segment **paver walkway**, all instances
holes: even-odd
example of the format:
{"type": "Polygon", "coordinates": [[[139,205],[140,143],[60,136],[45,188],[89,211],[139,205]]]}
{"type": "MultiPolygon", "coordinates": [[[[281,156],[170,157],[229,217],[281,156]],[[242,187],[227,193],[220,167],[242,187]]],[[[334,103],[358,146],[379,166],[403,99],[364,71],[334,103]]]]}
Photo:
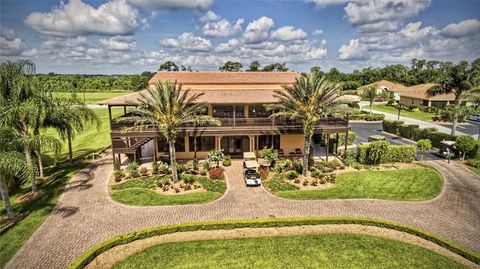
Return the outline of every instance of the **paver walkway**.
{"type": "Polygon", "coordinates": [[[414,226],[427,230],[474,250],[480,253],[480,178],[465,167],[453,163],[449,165],[442,161],[430,162],[433,166],[443,173],[446,179],[446,191],[439,197],[427,202],[403,202],[372,200],[341,200],[295,201],[274,197],[261,187],[253,188],[245,188],[241,175],[241,161],[234,161],[232,166],[227,168],[228,189],[225,195],[216,201],[202,205],[151,207],[139,207],[125,206],[114,202],[109,198],[107,180],[112,170],[111,157],[106,156],[84,170],[73,178],[60,198],[55,210],[8,263],[5,268],[64,268],[74,259],[89,248],[111,237],[140,229],[168,224],[225,219],[247,219],[277,217],[322,216],[345,216],[379,218],[414,226]]]}

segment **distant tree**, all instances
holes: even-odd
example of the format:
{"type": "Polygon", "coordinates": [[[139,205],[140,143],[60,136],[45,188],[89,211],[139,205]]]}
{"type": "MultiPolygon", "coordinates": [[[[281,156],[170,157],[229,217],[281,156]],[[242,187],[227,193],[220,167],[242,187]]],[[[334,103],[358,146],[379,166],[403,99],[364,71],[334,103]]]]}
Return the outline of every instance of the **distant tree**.
{"type": "Polygon", "coordinates": [[[365,89],[364,88],[363,94],[363,98],[368,101],[369,101],[370,113],[371,115],[372,113],[372,106],[374,101],[377,96],[378,98],[377,89],[375,85],[373,85],[369,87],[365,89]]]}
{"type": "Polygon", "coordinates": [[[428,139],[421,139],[417,141],[417,147],[421,152],[421,161],[423,161],[424,155],[424,153],[432,148],[432,144],[430,140],[428,139]]]}
{"type": "MultiPolygon", "coordinates": [[[[456,65],[447,66],[440,79],[439,84],[431,88],[427,92],[427,96],[434,96],[440,94],[447,94],[452,93],[455,97],[453,105],[456,111],[458,111],[463,100],[479,94],[480,90],[478,75],[475,68],[469,67],[468,62],[463,61],[456,65]]],[[[458,119],[458,114],[454,113],[452,121],[452,128],[451,135],[455,135],[458,119]]]]}
{"type": "Polygon", "coordinates": [[[224,65],[219,68],[219,70],[229,72],[236,72],[240,71],[243,66],[240,62],[237,62],[227,61],[224,65]]]}
{"type": "Polygon", "coordinates": [[[310,73],[324,74],[323,73],[323,71],[321,71],[321,67],[317,66],[313,66],[315,67],[310,68],[310,73]]]}
{"type": "Polygon", "coordinates": [[[274,63],[272,64],[266,65],[262,70],[262,71],[273,72],[282,72],[290,70],[286,67],[286,63],[281,63],[283,64],[278,63],[274,63]]]}
{"type": "Polygon", "coordinates": [[[174,62],[170,61],[167,61],[160,65],[159,70],[160,71],[179,71],[179,67],[174,62]]]}
{"type": "Polygon", "coordinates": [[[260,70],[260,65],[259,61],[255,60],[256,61],[252,61],[249,66],[249,69],[245,70],[251,72],[255,72],[260,70]]]}

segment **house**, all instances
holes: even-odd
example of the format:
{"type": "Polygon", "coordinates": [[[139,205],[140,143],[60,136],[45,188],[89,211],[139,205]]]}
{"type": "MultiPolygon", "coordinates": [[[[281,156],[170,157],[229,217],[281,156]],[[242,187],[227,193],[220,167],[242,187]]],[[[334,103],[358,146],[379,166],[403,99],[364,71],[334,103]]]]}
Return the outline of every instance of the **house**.
{"type": "Polygon", "coordinates": [[[382,80],[377,82],[366,85],[359,88],[359,92],[357,92],[361,95],[362,94],[364,89],[374,86],[375,86],[377,90],[377,94],[380,95],[386,92],[390,92],[394,94],[395,101],[396,100],[400,100],[400,96],[401,94],[409,91],[409,87],[407,87],[401,84],[392,82],[387,80],[382,80]]]}
{"type": "MultiPolygon", "coordinates": [[[[208,114],[216,118],[221,122],[221,126],[194,127],[190,126],[183,127],[181,135],[176,142],[177,159],[192,159],[194,155],[194,140],[196,140],[198,158],[204,158],[208,151],[217,148],[222,148],[226,154],[233,156],[242,156],[243,152],[249,152],[263,149],[265,147],[273,147],[286,156],[298,154],[298,149],[303,150],[304,139],[301,122],[291,120],[284,118],[270,118],[271,112],[267,111],[264,105],[274,103],[278,101],[274,94],[274,90],[283,90],[282,86],[293,84],[300,74],[293,72],[174,72],[160,71],[153,76],[149,83],[150,87],[161,81],[177,81],[185,89],[190,89],[190,93],[203,93],[199,101],[209,103],[208,114]]],[[[123,115],[128,114],[128,107],[136,104],[141,96],[139,91],[128,95],[112,98],[98,103],[108,106],[111,125],[112,150],[114,155],[119,158],[124,154],[135,159],[151,156],[160,159],[169,152],[165,138],[155,130],[132,131],[125,132],[124,128],[127,124],[121,124],[112,118],[112,107],[123,107],[123,115]]],[[[335,134],[348,132],[350,128],[346,120],[330,117],[324,119],[315,126],[315,135],[335,134]]],[[[329,136],[323,136],[328,142],[329,136]]]]}
{"type": "Polygon", "coordinates": [[[425,84],[421,84],[409,87],[410,90],[406,92],[401,94],[400,99],[400,104],[410,107],[435,107],[442,108],[449,104],[453,103],[455,100],[455,96],[453,93],[445,94],[441,94],[433,96],[427,96],[427,91],[437,84],[427,83],[425,84]]]}

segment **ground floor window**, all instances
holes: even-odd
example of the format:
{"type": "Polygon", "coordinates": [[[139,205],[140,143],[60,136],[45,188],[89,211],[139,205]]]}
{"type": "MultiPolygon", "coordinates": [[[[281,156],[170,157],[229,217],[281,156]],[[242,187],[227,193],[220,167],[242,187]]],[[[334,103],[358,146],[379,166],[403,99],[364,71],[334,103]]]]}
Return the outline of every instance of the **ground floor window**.
{"type": "MultiPolygon", "coordinates": [[[[168,152],[169,150],[167,139],[163,137],[163,136],[158,138],[158,151],[161,152],[168,152]]],[[[176,142],[175,145],[175,150],[178,152],[185,152],[185,138],[183,137],[178,137],[176,142]]]]}
{"type": "Polygon", "coordinates": [[[190,153],[195,151],[194,144],[195,138],[197,142],[197,151],[209,151],[215,149],[215,137],[213,136],[203,136],[199,137],[189,137],[189,149],[190,153]]]}
{"type": "Polygon", "coordinates": [[[258,145],[258,149],[260,150],[264,148],[269,148],[273,147],[275,149],[280,149],[280,135],[261,135],[257,137],[256,145],[258,145]]]}

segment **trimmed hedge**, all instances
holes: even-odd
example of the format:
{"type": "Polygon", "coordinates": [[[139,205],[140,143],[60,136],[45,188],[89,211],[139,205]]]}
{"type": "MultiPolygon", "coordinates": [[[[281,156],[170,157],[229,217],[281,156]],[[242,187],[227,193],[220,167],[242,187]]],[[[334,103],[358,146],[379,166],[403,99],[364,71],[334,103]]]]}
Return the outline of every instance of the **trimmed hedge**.
{"type": "Polygon", "coordinates": [[[399,134],[399,126],[405,123],[403,121],[391,120],[383,120],[382,123],[382,127],[383,131],[394,134],[399,134]]]}
{"type": "Polygon", "coordinates": [[[454,141],[456,140],[456,136],[452,136],[452,135],[439,132],[429,132],[426,134],[426,138],[430,140],[432,142],[432,146],[434,147],[438,147],[439,146],[441,141],[446,140],[450,141],[454,141]]]}
{"type": "MultiPolygon", "coordinates": [[[[336,135],[334,134],[333,133],[330,137],[329,150],[330,152],[334,152],[335,146],[337,141],[336,140],[336,135]]],[[[354,141],[356,137],[356,133],[349,131],[348,136],[348,141],[347,139],[348,144],[346,145],[353,145],[354,141]]],[[[339,141],[338,147],[342,147],[345,145],[345,141],[346,133],[339,133],[339,141]]]]}
{"type": "Polygon", "coordinates": [[[374,121],[381,121],[385,119],[385,115],[384,114],[376,113],[369,114],[367,113],[358,113],[360,114],[355,114],[349,115],[349,119],[352,120],[357,120],[374,121]]]}
{"type": "MultiPolygon", "coordinates": [[[[389,145],[388,148],[387,153],[380,158],[380,163],[388,163],[399,162],[410,163],[416,160],[416,147],[408,145],[389,145]]],[[[369,154],[370,144],[365,144],[357,146],[357,162],[361,164],[372,164],[370,161],[369,154]]]]}
{"type": "Polygon", "coordinates": [[[438,129],[436,128],[418,128],[413,130],[413,140],[417,141],[421,139],[427,139],[428,135],[428,133],[437,132],[438,132],[438,129]]]}
{"type": "Polygon", "coordinates": [[[399,125],[399,132],[400,136],[404,137],[405,138],[412,139],[413,137],[413,132],[414,130],[419,128],[419,125],[412,124],[408,125],[404,124],[400,124],[402,125],[399,125]]]}
{"type": "Polygon", "coordinates": [[[425,239],[451,251],[477,264],[480,264],[480,256],[474,252],[436,235],[418,228],[392,222],[367,218],[358,218],[340,217],[328,218],[309,217],[305,218],[297,218],[279,219],[273,218],[267,219],[245,220],[233,220],[210,222],[203,222],[164,226],[157,227],[126,234],[109,239],[91,248],[75,259],[68,268],[72,269],[77,268],[83,268],[91,262],[96,257],[102,253],[116,246],[151,237],[179,232],[183,232],[205,230],[227,230],[241,228],[258,228],[281,227],[335,224],[354,224],[379,227],[407,233],[425,239]]]}

